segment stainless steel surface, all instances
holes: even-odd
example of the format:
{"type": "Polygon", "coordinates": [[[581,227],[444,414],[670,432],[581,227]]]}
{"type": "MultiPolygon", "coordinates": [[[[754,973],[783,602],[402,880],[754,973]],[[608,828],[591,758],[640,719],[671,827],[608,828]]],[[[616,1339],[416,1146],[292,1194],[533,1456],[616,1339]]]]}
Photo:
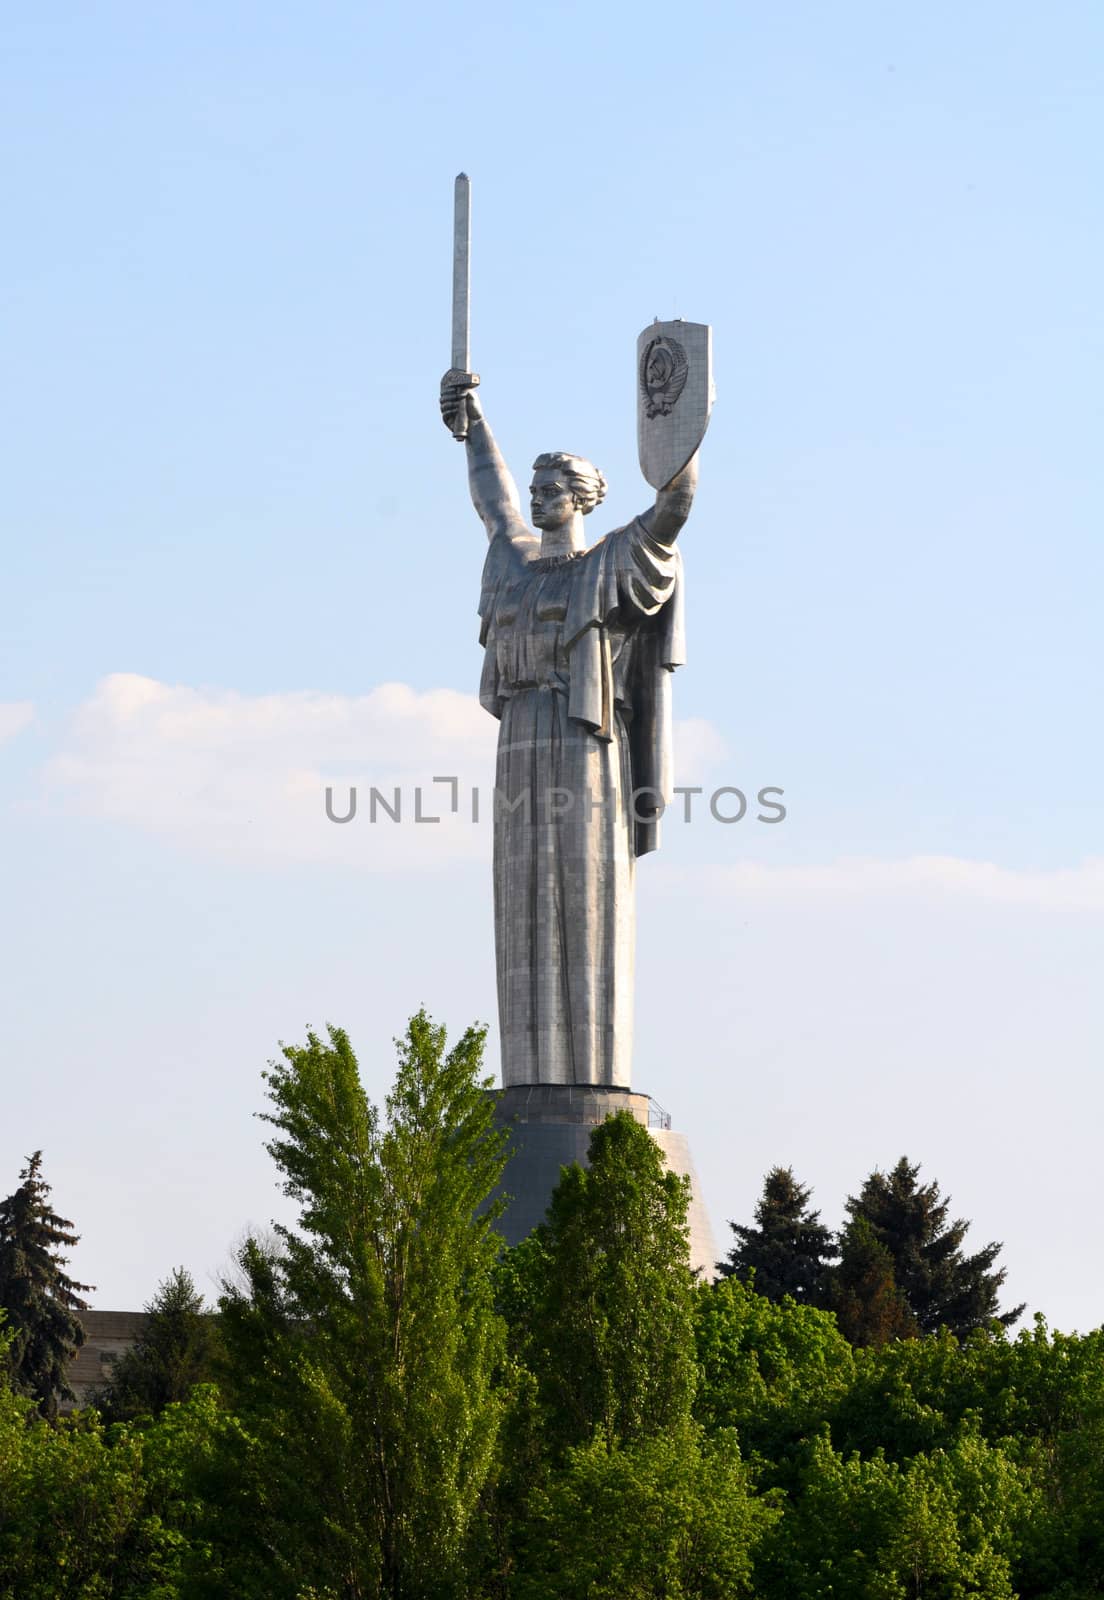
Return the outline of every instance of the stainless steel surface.
{"type": "Polygon", "coordinates": [[[699,447],[707,428],[713,400],[711,327],[679,320],[664,322],[656,321],[641,333],[637,342],[637,391],[639,460],[646,482],[660,490],[687,466],[699,447]]]}
{"type": "Polygon", "coordinates": [[[460,172],[455,181],[454,192],[453,275],[452,294],[452,367],[442,382],[441,406],[443,415],[455,439],[461,442],[466,439],[471,412],[466,395],[479,384],[479,377],[470,372],[470,244],[471,235],[470,180],[466,174],[460,172]]]}
{"type": "Polygon", "coordinates": [[[480,701],[500,722],[494,812],[493,897],[503,1085],[550,1084],[629,1088],[632,1062],[636,859],[659,846],[659,818],[672,797],[670,679],[684,659],[680,533],[689,514],[697,479],[696,451],[708,419],[711,396],[710,329],[698,324],[656,323],[638,343],[642,460],[657,491],[652,506],[587,549],[582,521],[605,497],[605,478],[586,458],[557,452],[537,456],[529,489],[531,525],[466,369],[469,186],[462,174],[456,186],[453,366],[441,382],[442,419],[457,438],[466,437],[470,494],[489,537],[479,609],[484,657],[480,701]]]}
{"type": "Polygon", "coordinates": [[[452,290],[452,343],[451,366],[459,372],[468,372],[470,365],[470,245],[471,233],[470,204],[470,179],[461,172],[455,179],[454,195],[453,285],[452,290]]]}
{"type": "Polygon", "coordinates": [[[636,859],[658,847],[662,806],[672,798],[670,682],[673,668],[685,661],[679,533],[689,514],[697,481],[697,454],[712,404],[711,332],[705,325],[657,322],[637,343],[639,459],[656,498],[640,515],[587,547],[582,521],[606,495],[605,478],[588,460],[566,453],[541,454],[534,462],[525,521],[521,497],[484,416],[468,345],[469,188],[462,174],[456,188],[452,367],[441,381],[442,420],[456,438],[466,440],[470,495],[489,538],[479,606],[484,659],[479,699],[500,722],[495,784],[493,873],[496,969],[504,1087],[496,1113],[512,1135],[513,1152],[501,1188],[512,1197],[500,1226],[513,1244],[540,1222],[565,1162],[585,1161],[591,1128],[614,1111],[627,1109],[648,1128],[672,1169],[691,1177],[690,1250],[692,1264],[711,1278],[717,1254],[686,1139],[656,1103],[631,1091],[636,859]]]}

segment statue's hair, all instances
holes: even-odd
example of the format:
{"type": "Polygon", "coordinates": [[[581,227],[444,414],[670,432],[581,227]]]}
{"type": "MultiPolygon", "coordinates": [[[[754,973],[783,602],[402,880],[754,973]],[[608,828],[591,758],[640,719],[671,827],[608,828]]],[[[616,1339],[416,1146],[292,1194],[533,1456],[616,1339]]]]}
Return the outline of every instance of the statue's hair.
{"type": "Polygon", "coordinates": [[[557,469],[562,470],[575,499],[577,507],[582,514],[586,515],[602,502],[607,492],[607,484],[604,475],[586,458],[566,452],[551,452],[539,455],[533,463],[533,469],[557,469]]]}

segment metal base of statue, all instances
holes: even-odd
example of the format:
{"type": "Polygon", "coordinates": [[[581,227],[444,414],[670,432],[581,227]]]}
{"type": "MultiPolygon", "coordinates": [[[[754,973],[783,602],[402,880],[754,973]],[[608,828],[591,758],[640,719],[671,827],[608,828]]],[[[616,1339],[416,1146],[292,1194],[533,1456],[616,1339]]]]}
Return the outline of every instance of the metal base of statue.
{"type": "Polygon", "coordinates": [[[594,1126],[616,1112],[626,1110],[649,1131],[663,1152],[670,1169],[691,1180],[691,1200],[689,1213],[691,1266],[709,1281],[714,1277],[718,1255],[686,1136],[671,1127],[671,1119],[649,1095],[626,1089],[599,1085],[519,1084],[497,1092],[496,1121],[511,1133],[512,1150],[499,1191],[510,1198],[498,1226],[509,1245],[517,1244],[545,1219],[549,1201],[563,1167],[577,1161],[585,1167],[590,1137],[594,1126]]]}

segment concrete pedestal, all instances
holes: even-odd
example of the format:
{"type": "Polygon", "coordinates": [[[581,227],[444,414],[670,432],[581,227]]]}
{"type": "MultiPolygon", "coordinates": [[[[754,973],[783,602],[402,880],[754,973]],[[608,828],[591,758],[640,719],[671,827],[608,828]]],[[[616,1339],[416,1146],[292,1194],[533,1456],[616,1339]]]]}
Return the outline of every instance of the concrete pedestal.
{"type": "Polygon", "coordinates": [[[548,1204],[562,1167],[577,1161],[585,1167],[592,1128],[616,1112],[626,1110],[648,1130],[662,1150],[670,1169],[691,1179],[691,1199],[689,1212],[691,1265],[712,1280],[718,1255],[686,1136],[672,1129],[670,1117],[647,1095],[625,1089],[578,1085],[528,1084],[509,1087],[497,1093],[496,1120],[511,1133],[512,1151],[503,1176],[501,1191],[512,1197],[498,1225],[509,1244],[517,1244],[545,1219],[548,1204]]]}

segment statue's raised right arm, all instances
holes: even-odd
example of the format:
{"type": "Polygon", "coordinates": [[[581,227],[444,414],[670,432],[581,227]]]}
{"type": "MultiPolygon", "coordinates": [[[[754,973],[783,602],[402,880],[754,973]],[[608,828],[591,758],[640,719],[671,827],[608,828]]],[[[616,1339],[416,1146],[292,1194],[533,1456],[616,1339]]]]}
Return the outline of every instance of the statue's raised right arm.
{"type": "Polygon", "coordinates": [[[441,383],[440,406],[442,419],[449,431],[456,435],[461,408],[466,408],[467,425],[465,434],[470,492],[474,506],[484,524],[489,539],[501,532],[515,530],[529,531],[522,515],[518,489],[493,436],[474,388],[462,382],[449,381],[449,374],[441,383]]]}

